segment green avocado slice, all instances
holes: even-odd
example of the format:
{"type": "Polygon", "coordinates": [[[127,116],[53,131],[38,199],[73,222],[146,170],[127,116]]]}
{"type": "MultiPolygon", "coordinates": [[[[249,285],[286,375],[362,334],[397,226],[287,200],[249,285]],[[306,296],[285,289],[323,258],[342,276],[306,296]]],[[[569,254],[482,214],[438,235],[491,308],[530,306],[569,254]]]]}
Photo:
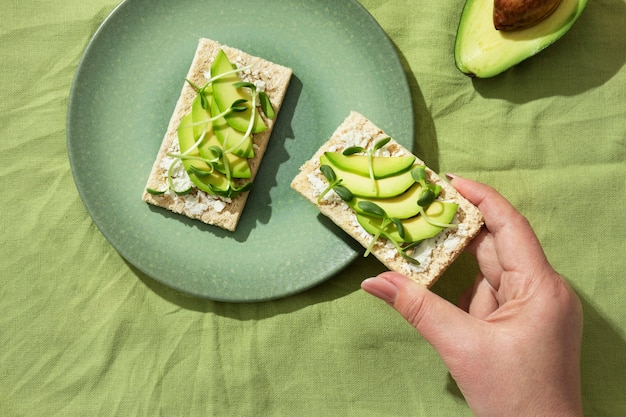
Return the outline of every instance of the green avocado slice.
{"type": "MultiPolygon", "coordinates": [[[[241,105],[248,107],[245,111],[233,112],[225,116],[226,122],[233,128],[241,132],[246,132],[248,128],[253,111],[254,113],[254,120],[252,133],[258,133],[268,129],[256,108],[251,109],[251,96],[248,89],[244,88],[237,88],[232,84],[241,82],[241,78],[238,73],[233,73],[214,80],[212,86],[215,99],[221,111],[226,111],[235,102],[242,99],[247,101],[241,105]]],[[[234,67],[222,49],[216,56],[211,66],[211,78],[233,71],[234,67]]]]}
{"type": "MultiPolygon", "coordinates": [[[[195,140],[199,139],[202,134],[206,135],[198,148],[199,152],[202,157],[209,159],[214,159],[216,155],[211,149],[213,147],[223,148],[217,137],[212,126],[210,110],[202,107],[200,94],[204,94],[208,104],[213,100],[212,95],[200,92],[193,101],[191,110],[195,140]]],[[[225,153],[226,157],[232,177],[237,178],[251,178],[251,172],[246,158],[241,157],[231,153],[225,153]]],[[[214,165],[218,171],[224,174],[226,173],[225,167],[222,161],[220,161],[214,165]]]]}
{"type": "Polygon", "coordinates": [[[366,214],[359,206],[359,202],[368,201],[374,203],[384,210],[388,217],[391,217],[401,219],[407,219],[417,215],[419,212],[420,208],[417,202],[420,197],[422,186],[418,183],[416,183],[405,192],[399,196],[385,199],[370,199],[359,197],[355,197],[347,203],[357,214],[366,214]]]}
{"type": "MultiPolygon", "coordinates": [[[[389,225],[394,229],[390,233],[391,237],[398,242],[406,243],[410,243],[419,241],[434,237],[441,232],[444,228],[430,224],[420,215],[407,219],[401,220],[404,228],[404,238],[400,237],[394,224],[389,225]]],[[[459,205],[455,203],[434,201],[426,210],[426,214],[435,221],[448,224],[452,221],[459,205]]],[[[367,216],[357,213],[357,220],[362,227],[369,233],[373,235],[377,234],[377,229],[381,224],[381,219],[367,216]]]]}
{"type": "MultiPolygon", "coordinates": [[[[376,156],[372,157],[372,166],[374,177],[377,179],[389,177],[403,172],[411,168],[417,157],[411,155],[405,156],[396,156],[392,157],[376,156]]],[[[325,155],[332,164],[344,170],[368,177],[370,176],[369,165],[370,164],[369,157],[365,155],[344,155],[340,152],[326,152],[325,155]]]]}
{"type": "Polygon", "coordinates": [[[341,169],[328,160],[325,155],[321,155],[320,159],[321,165],[328,165],[332,167],[337,178],[341,180],[341,185],[345,187],[351,192],[353,196],[369,198],[389,198],[398,196],[404,192],[415,183],[410,171],[410,169],[398,175],[380,179],[373,181],[370,178],[341,169]]]}
{"type": "Polygon", "coordinates": [[[492,77],[499,74],[543,50],[563,36],[572,26],[581,14],[588,0],[562,0],[556,10],[546,18],[535,25],[523,29],[510,31],[499,31],[494,28],[493,18],[494,0],[466,0],[456,35],[455,52],[455,62],[458,69],[467,75],[482,78],[492,77]]]}
{"type": "MultiPolygon", "coordinates": [[[[254,150],[251,136],[245,137],[245,133],[239,131],[233,128],[229,125],[224,117],[219,117],[213,121],[213,129],[222,147],[229,150],[236,155],[243,158],[254,158],[254,150]]],[[[220,111],[215,100],[211,100],[211,113],[218,115],[220,111]]]]}
{"type": "MultiPolygon", "coordinates": [[[[196,160],[187,160],[183,159],[182,163],[193,184],[199,189],[213,195],[215,194],[215,189],[227,191],[230,185],[228,179],[222,174],[216,171],[206,175],[200,175],[195,172],[210,172],[208,166],[205,162],[196,160]]],[[[177,131],[180,150],[181,154],[187,152],[195,143],[193,130],[191,113],[187,113],[182,119],[177,131]]],[[[197,148],[189,152],[187,155],[192,156],[201,156],[197,148]]]]}

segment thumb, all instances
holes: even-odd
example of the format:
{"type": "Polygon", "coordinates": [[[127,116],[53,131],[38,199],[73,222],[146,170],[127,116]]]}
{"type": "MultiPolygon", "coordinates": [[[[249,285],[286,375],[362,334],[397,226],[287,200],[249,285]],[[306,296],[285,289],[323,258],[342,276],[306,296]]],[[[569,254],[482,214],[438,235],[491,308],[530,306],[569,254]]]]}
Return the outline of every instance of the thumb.
{"type": "Polygon", "coordinates": [[[442,298],[403,275],[395,272],[385,272],[374,278],[369,278],[362,283],[363,290],[385,301],[393,307],[434,347],[444,360],[450,355],[454,355],[457,349],[461,348],[461,341],[469,341],[475,337],[473,325],[477,324],[471,316],[453,304],[442,298]]]}

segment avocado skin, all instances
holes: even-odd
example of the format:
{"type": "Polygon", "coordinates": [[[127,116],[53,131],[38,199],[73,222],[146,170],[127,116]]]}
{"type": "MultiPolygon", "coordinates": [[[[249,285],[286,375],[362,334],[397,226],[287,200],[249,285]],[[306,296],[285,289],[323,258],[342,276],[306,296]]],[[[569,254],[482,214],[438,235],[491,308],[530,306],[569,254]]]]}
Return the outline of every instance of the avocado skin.
{"type": "Polygon", "coordinates": [[[510,31],[498,31],[495,27],[493,21],[493,0],[466,0],[457,31],[455,46],[455,65],[463,73],[471,77],[486,78],[498,75],[521,62],[535,55],[561,38],[572,26],[580,16],[586,5],[587,0],[562,0],[558,8],[546,18],[535,25],[523,29],[510,31]]]}

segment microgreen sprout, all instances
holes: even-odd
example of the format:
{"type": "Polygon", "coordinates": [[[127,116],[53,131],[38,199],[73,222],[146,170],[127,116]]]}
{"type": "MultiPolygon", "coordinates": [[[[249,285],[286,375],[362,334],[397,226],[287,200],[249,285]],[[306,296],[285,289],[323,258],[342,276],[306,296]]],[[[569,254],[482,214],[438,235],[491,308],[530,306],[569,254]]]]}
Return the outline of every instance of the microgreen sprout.
{"type": "Polygon", "coordinates": [[[261,109],[266,116],[267,118],[272,119],[275,117],[275,111],[271,102],[267,94],[263,91],[259,91],[259,97],[260,105],[261,109]]]}
{"type": "Polygon", "coordinates": [[[413,247],[420,242],[413,242],[406,246],[402,246],[400,241],[396,240],[389,229],[389,227],[393,225],[401,239],[405,239],[405,232],[404,227],[400,219],[393,217],[389,217],[385,211],[378,205],[370,201],[365,200],[358,203],[359,208],[368,216],[381,219],[380,225],[371,224],[377,230],[366,250],[364,256],[368,256],[375,244],[381,236],[385,238],[393,244],[400,255],[408,261],[414,264],[420,264],[417,260],[407,254],[408,249],[413,247]]]}
{"type": "Polygon", "coordinates": [[[158,190],[148,187],[147,186],[146,190],[149,194],[154,195],[161,195],[165,194],[166,190],[158,190]]]}
{"type": "Polygon", "coordinates": [[[422,191],[420,196],[417,201],[417,205],[419,206],[419,214],[430,224],[437,227],[448,228],[456,228],[458,225],[451,223],[444,223],[436,221],[426,214],[426,210],[435,200],[439,195],[441,191],[441,186],[433,184],[427,183],[426,178],[426,170],[425,166],[421,165],[414,168],[411,172],[413,179],[420,184],[422,191]]]}
{"type": "Polygon", "coordinates": [[[333,190],[345,201],[351,201],[353,198],[353,196],[349,189],[342,185],[341,184],[342,180],[337,178],[335,173],[333,169],[328,165],[321,165],[320,170],[325,178],[329,183],[326,189],[318,196],[317,203],[320,204],[325,195],[331,190],[333,190]]]}

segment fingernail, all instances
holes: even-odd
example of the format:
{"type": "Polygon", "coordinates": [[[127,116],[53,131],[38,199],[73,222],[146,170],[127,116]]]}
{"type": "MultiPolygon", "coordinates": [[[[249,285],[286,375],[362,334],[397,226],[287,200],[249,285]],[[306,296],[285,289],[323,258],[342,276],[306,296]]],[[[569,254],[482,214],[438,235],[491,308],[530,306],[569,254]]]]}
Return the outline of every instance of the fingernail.
{"type": "Polygon", "coordinates": [[[454,179],[458,178],[459,176],[453,173],[446,173],[445,175],[448,180],[451,181],[454,179]]]}
{"type": "Polygon", "coordinates": [[[374,278],[369,278],[363,281],[361,285],[362,289],[372,295],[388,303],[393,304],[396,299],[398,291],[397,287],[390,282],[382,278],[376,277],[374,278]]]}

